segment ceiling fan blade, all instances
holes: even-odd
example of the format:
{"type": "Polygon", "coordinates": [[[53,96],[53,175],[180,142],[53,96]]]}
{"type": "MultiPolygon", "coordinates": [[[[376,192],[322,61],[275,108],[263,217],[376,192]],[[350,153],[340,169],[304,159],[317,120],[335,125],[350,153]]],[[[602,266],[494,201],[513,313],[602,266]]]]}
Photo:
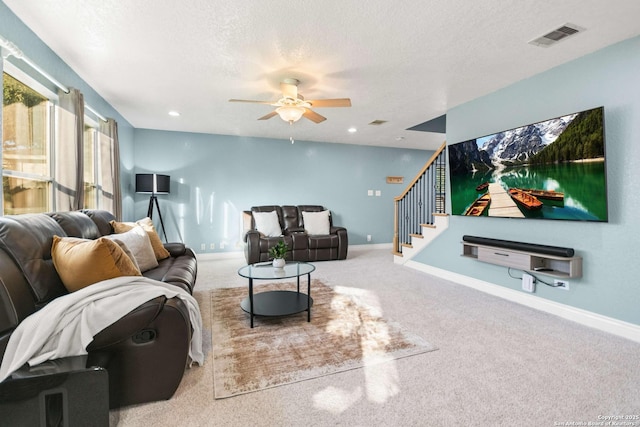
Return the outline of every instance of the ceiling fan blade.
{"type": "Polygon", "coordinates": [[[314,108],[331,107],[351,107],[351,100],[348,98],[340,98],[338,99],[325,99],[311,100],[307,100],[314,108]]]}
{"type": "Polygon", "coordinates": [[[285,82],[281,82],[280,85],[281,90],[284,98],[290,98],[295,100],[299,98],[298,97],[297,85],[285,82]]]}
{"type": "Polygon", "coordinates": [[[326,120],[326,118],[319,114],[309,109],[305,109],[305,111],[303,114],[304,117],[314,122],[315,123],[319,123],[326,120]]]}
{"type": "Polygon", "coordinates": [[[229,99],[229,102],[240,102],[249,103],[266,104],[271,105],[275,102],[271,101],[267,101],[251,100],[233,99],[229,99]]]}
{"type": "Polygon", "coordinates": [[[276,111],[272,111],[272,112],[264,116],[259,118],[258,120],[266,120],[271,118],[277,115],[278,113],[276,111]]]}

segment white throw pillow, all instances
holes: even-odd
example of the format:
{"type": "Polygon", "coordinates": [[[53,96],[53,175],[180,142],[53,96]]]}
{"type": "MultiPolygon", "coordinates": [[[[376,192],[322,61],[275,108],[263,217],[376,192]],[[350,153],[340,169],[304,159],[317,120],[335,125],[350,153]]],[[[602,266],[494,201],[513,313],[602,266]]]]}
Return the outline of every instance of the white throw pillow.
{"type": "Polygon", "coordinates": [[[282,235],[282,231],[279,223],[278,216],[276,211],[272,211],[268,212],[253,212],[254,221],[255,221],[256,228],[259,232],[265,236],[270,237],[277,237],[282,235]]]}
{"type": "Polygon", "coordinates": [[[133,255],[141,272],[143,272],[158,266],[158,262],[157,260],[147,232],[140,226],[138,224],[130,230],[123,233],[121,233],[103,236],[115,241],[117,240],[124,243],[133,255]]]}
{"type": "Polygon", "coordinates": [[[305,231],[311,235],[326,235],[330,233],[330,227],[329,218],[330,212],[327,210],[323,211],[317,212],[302,212],[305,231]]]}

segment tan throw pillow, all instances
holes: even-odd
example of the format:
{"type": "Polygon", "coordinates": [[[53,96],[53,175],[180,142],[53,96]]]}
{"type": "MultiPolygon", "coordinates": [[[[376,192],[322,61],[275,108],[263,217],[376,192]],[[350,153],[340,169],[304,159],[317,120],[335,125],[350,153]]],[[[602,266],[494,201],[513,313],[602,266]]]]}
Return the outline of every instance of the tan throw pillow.
{"type": "Polygon", "coordinates": [[[130,230],[123,233],[109,235],[104,237],[111,240],[123,242],[133,255],[141,272],[144,272],[158,266],[158,263],[147,232],[145,232],[141,226],[137,225],[130,230]]]}
{"type": "Polygon", "coordinates": [[[137,225],[140,225],[148,234],[155,256],[158,261],[169,257],[170,253],[165,249],[160,238],[155,229],[152,220],[147,217],[135,222],[120,222],[112,221],[110,222],[116,234],[127,232],[137,225]]]}
{"type": "Polygon", "coordinates": [[[302,212],[305,231],[310,235],[326,235],[330,233],[329,210],[317,212],[308,212],[304,211],[302,212]]]}
{"type": "Polygon", "coordinates": [[[122,276],[141,276],[140,272],[131,260],[117,243],[108,239],[102,238],[94,240],[54,236],[51,252],[53,263],[63,283],[69,292],[73,292],[100,281],[122,276]]]}

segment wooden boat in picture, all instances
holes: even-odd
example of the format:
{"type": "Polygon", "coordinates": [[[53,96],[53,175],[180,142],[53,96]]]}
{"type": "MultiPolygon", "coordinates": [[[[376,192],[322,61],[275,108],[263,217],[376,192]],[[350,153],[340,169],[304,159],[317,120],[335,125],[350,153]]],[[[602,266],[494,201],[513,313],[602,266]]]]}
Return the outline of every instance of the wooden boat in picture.
{"type": "Polygon", "coordinates": [[[529,210],[533,210],[540,209],[543,204],[535,197],[520,189],[516,188],[510,188],[508,191],[509,194],[515,202],[519,204],[529,210]]]}
{"type": "Polygon", "coordinates": [[[488,188],[489,184],[489,182],[484,182],[476,186],[476,191],[484,191],[488,188]]]}
{"type": "Polygon", "coordinates": [[[529,194],[539,199],[544,199],[558,201],[564,201],[564,193],[551,190],[527,189],[520,189],[522,191],[529,194]]]}
{"type": "Polygon", "coordinates": [[[484,211],[488,208],[492,197],[488,193],[483,195],[474,201],[470,207],[465,211],[464,215],[469,216],[478,216],[482,215],[484,211]]]}

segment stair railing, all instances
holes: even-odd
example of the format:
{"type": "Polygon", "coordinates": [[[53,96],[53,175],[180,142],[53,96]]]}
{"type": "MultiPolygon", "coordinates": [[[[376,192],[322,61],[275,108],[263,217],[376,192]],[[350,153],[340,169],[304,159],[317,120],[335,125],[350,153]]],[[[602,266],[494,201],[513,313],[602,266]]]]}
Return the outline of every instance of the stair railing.
{"type": "Polygon", "coordinates": [[[393,254],[402,255],[402,245],[409,245],[412,234],[421,234],[422,226],[434,225],[434,214],[445,214],[446,198],[446,167],[445,142],[432,156],[421,170],[407,187],[402,194],[394,198],[394,225],[393,254]]]}

